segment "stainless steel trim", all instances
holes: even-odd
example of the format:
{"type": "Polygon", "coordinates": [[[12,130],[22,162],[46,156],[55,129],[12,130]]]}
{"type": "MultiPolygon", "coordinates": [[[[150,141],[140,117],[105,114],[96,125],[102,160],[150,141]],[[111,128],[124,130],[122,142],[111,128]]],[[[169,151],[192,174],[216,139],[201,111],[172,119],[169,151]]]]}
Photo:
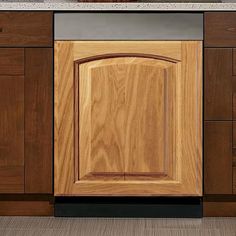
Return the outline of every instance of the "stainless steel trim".
{"type": "Polygon", "coordinates": [[[203,13],[108,13],[102,12],[104,13],[55,13],[55,39],[58,40],[203,40],[203,13]]]}

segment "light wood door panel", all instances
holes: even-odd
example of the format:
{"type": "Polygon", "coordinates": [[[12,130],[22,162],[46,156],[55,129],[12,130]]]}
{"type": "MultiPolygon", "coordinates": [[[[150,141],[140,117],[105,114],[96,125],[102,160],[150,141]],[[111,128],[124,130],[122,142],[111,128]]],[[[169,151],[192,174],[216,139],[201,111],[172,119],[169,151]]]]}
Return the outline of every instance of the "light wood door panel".
{"type": "Polygon", "coordinates": [[[63,42],[57,41],[55,47],[55,157],[55,195],[201,195],[201,60],[201,42],[115,42],[63,42]]]}
{"type": "Polygon", "coordinates": [[[173,124],[174,106],[172,105],[175,82],[173,81],[176,77],[177,68],[171,69],[177,63],[165,62],[161,62],[155,59],[146,58],[124,57],[110,59],[100,59],[79,65],[80,69],[78,77],[74,81],[79,83],[79,103],[75,107],[79,106],[79,145],[79,179],[88,178],[104,178],[127,179],[147,176],[168,176],[165,169],[172,169],[172,162],[169,167],[164,165],[168,163],[168,151],[172,152],[172,142],[173,133],[168,135],[169,127],[173,124]]]}

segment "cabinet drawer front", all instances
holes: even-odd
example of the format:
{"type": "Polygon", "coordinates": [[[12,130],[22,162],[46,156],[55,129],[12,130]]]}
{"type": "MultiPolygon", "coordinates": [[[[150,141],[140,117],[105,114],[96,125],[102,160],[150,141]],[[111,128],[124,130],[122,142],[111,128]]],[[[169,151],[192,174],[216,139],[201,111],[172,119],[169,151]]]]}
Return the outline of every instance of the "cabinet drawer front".
{"type": "Polygon", "coordinates": [[[48,12],[2,12],[0,15],[0,46],[52,46],[52,31],[53,33],[52,24],[52,13],[48,12]]]}
{"type": "Polygon", "coordinates": [[[164,14],[156,13],[106,13],[102,14],[98,13],[55,13],[55,39],[60,40],[105,40],[203,40],[203,14],[199,13],[190,14],[186,13],[168,13],[164,14]]]}
{"type": "Polygon", "coordinates": [[[205,128],[204,135],[204,148],[205,146],[204,153],[204,190],[205,194],[232,194],[232,121],[206,121],[204,127],[205,128]]]}
{"type": "Polygon", "coordinates": [[[3,48],[1,49],[0,50],[0,75],[23,75],[24,73],[24,49],[23,49],[3,48]]]}
{"type": "Polygon", "coordinates": [[[212,48],[205,49],[204,72],[205,76],[204,83],[204,90],[205,94],[204,105],[204,116],[205,120],[232,120],[232,108],[233,104],[232,99],[232,49],[212,48]]]}
{"type": "Polygon", "coordinates": [[[216,12],[218,13],[212,12],[207,12],[209,13],[205,13],[204,21],[205,27],[205,46],[214,47],[235,47],[236,45],[236,13],[234,12],[216,12]]]}

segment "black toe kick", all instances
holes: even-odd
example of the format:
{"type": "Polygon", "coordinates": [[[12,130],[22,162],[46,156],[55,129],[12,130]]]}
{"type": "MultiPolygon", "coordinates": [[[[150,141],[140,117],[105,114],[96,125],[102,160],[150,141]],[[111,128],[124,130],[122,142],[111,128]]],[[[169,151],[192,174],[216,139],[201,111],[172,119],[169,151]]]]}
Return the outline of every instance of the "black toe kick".
{"type": "Polygon", "coordinates": [[[200,218],[203,216],[202,203],[202,197],[55,197],[55,216],[60,217],[132,217],[163,218],[200,218]]]}

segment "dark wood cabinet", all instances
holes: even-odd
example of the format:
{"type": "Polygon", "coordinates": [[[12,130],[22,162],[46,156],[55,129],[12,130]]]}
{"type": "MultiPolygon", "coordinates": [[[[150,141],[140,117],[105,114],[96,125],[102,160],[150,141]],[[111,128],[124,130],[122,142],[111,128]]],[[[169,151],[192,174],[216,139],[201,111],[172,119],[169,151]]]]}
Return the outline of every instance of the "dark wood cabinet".
{"type": "Polygon", "coordinates": [[[53,17],[53,12],[25,12],[1,12],[0,17],[0,46],[27,47],[38,46],[43,47],[51,47],[53,43],[53,23],[52,25],[53,17]]]}
{"type": "Polygon", "coordinates": [[[204,86],[205,90],[204,105],[204,120],[231,120],[232,118],[232,57],[232,49],[222,48],[205,48],[204,55],[204,61],[205,65],[204,72],[204,86]]]}
{"type": "Polygon", "coordinates": [[[25,193],[52,193],[52,114],[53,106],[52,108],[53,99],[52,95],[53,85],[53,70],[52,66],[53,60],[53,50],[50,48],[27,48],[25,51],[25,89],[24,93],[25,102],[24,100],[25,112],[25,133],[24,137],[25,145],[25,150],[24,154],[25,158],[25,193]]]}
{"type": "Polygon", "coordinates": [[[204,216],[235,216],[236,214],[236,185],[236,75],[236,43],[236,12],[210,12],[205,14],[205,33],[204,65],[204,197],[204,216]]]}
{"type": "Polygon", "coordinates": [[[205,168],[204,175],[205,184],[204,186],[205,194],[232,194],[232,121],[206,121],[204,127],[204,138],[205,142],[204,144],[205,150],[204,148],[205,157],[204,170],[205,168]]]}
{"type": "Polygon", "coordinates": [[[24,76],[9,76],[5,75],[0,77],[0,143],[0,193],[24,193],[24,76]]]}
{"type": "Polygon", "coordinates": [[[1,210],[0,214],[24,214],[23,207],[32,206],[32,210],[24,212],[28,215],[39,214],[44,215],[52,214],[52,207],[49,206],[48,200],[53,192],[52,187],[52,164],[53,148],[52,144],[53,122],[53,80],[52,13],[48,12],[2,12],[0,16],[1,27],[0,38],[0,146],[0,207],[6,210],[1,210]],[[18,195],[11,201],[15,207],[10,207],[12,205],[1,194],[20,194],[20,200],[18,195]],[[35,198],[36,194],[40,194],[39,198],[35,198]]]}
{"type": "Polygon", "coordinates": [[[236,47],[236,12],[206,12],[204,15],[204,26],[205,30],[204,35],[204,45],[207,47],[236,47]]]}
{"type": "Polygon", "coordinates": [[[233,49],[233,75],[236,76],[236,49],[233,49]]]}

